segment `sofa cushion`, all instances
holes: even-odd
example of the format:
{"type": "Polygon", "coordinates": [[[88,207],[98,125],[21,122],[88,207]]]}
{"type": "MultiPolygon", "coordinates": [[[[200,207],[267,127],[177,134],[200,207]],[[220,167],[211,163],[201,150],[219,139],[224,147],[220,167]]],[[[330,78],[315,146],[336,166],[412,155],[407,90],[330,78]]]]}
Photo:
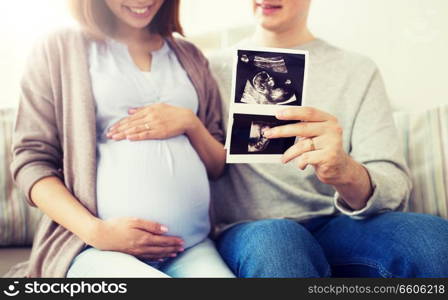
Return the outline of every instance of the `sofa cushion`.
{"type": "Polygon", "coordinates": [[[0,109],[0,246],[17,246],[30,245],[38,222],[40,220],[41,214],[38,209],[29,207],[26,203],[23,193],[20,192],[13,183],[10,173],[9,168],[12,156],[11,153],[11,142],[15,111],[12,109],[0,109]]]}
{"type": "Polygon", "coordinates": [[[415,212],[425,213],[439,216],[444,218],[448,218],[448,105],[442,106],[420,112],[414,112],[410,113],[400,112],[395,113],[394,117],[404,146],[404,151],[407,162],[410,169],[413,182],[413,190],[409,204],[409,210],[415,212]]]}
{"type": "Polygon", "coordinates": [[[0,277],[3,277],[10,269],[10,268],[19,263],[25,261],[29,258],[31,252],[31,248],[29,247],[22,247],[18,248],[0,248],[0,277]]]}

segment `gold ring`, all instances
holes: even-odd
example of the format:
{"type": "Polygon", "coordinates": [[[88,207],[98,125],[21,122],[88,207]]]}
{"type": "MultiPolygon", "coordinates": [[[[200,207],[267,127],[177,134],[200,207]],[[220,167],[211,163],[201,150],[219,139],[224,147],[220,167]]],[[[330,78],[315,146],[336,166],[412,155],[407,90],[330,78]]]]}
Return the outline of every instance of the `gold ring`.
{"type": "Polygon", "coordinates": [[[316,150],[314,142],[312,138],[309,139],[311,143],[311,150],[309,151],[315,151],[316,150]]]}

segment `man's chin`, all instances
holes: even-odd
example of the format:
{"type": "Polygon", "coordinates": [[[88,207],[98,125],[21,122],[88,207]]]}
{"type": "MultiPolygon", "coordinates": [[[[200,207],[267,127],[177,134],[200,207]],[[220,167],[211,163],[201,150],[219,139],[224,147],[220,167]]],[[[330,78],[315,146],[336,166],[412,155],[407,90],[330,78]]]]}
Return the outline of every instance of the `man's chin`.
{"type": "Polygon", "coordinates": [[[268,31],[277,32],[277,31],[281,31],[282,26],[281,26],[280,22],[278,22],[264,18],[258,18],[258,23],[257,21],[258,26],[268,31]]]}

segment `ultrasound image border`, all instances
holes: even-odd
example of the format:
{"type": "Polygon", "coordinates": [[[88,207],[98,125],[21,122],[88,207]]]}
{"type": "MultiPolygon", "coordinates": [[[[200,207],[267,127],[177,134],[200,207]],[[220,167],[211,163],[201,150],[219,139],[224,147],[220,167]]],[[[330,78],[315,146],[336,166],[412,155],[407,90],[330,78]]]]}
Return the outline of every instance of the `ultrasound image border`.
{"type": "MultiPolygon", "coordinates": [[[[289,138],[277,139],[273,142],[278,143],[276,141],[293,139],[293,142],[289,141],[290,145],[289,145],[283,149],[281,154],[271,154],[249,153],[249,152],[242,154],[240,151],[234,151],[237,149],[243,149],[247,145],[244,143],[233,143],[233,132],[231,132],[228,141],[229,145],[226,158],[227,163],[231,164],[242,163],[281,163],[281,159],[284,152],[298,141],[298,138],[289,138]],[[240,152],[239,154],[233,154],[236,152],[240,152]]],[[[235,113],[235,115],[246,116],[250,119],[255,116],[250,122],[256,121],[269,122],[273,122],[278,123],[278,126],[283,125],[289,123],[294,123],[294,121],[289,121],[277,120],[273,121],[259,120],[255,117],[264,117],[275,118],[275,116],[268,114],[255,114],[247,111],[243,113],[235,113]]],[[[229,123],[230,128],[234,129],[233,128],[236,117],[233,115],[229,123]]],[[[247,133],[247,143],[250,139],[250,127],[247,133]]],[[[246,130],[243,126],[242,131],[246,130]]],[[[279,145],[277,144],[277,148],[279,145]]]]}
{"type": "MultiPolygon", "coordinates": [[[[259,155],[261,154],[231,154],[230,148],[232,136],[233,120],[234,114],[245,114],[256,115],[275,116],[277,112],[288,107],[298,107],[295,105],[275,105],[257,104],[235,103],[236,85],[238,61],[239,60],[238,51],[253,51],[271,53],[272,55],[279,54],[297,54],[304,55],[305,59],[305,64],[303,80],[302,97],[301,106],[307,105],[305,96],[307,91],[307,84],[309,68],[309,52],[305,50],[299,50],[283,49],[259,47],[239,47],[234,49],[234,57],[232,73],[232,82],[231,97],[229,105],[227,131],[225,147],[227,150],[227,155],[226,159],[228,164],[241,163],[281,163],[281,159],[283,155],[273,154],[259,155]]],[[[295,143],[300,139],[296,138],[295,143]]]]}
{"type": "MultiPolygon", "coordinates": [[[[235,104],[240,104],[236,97],[237,78],[238,70],[239,58],[238,51],[253,52],[263,52],[273,57],[277,56],[292,55],[299,55],[304,57],[305,61],[303,73],[302,92],[300,99],[302,107],[306,101],[305,96],[306,95],[310,56],[307,50],[286,49],[280,48],[256,47],[238,47],[234,48],[233,61],[232,76],[232,80],[231,101],[230,105],[235,104]]],[[[256,105],[276,106],[278,105],[272,104],[253,104],[256,105]]],[[[297,105],[292,105],[284,104],[279,106],[285,107],[290,106],[297,107],[297,105]]],[[[246,104],[248,103],[241,103],[246,104]]]]}

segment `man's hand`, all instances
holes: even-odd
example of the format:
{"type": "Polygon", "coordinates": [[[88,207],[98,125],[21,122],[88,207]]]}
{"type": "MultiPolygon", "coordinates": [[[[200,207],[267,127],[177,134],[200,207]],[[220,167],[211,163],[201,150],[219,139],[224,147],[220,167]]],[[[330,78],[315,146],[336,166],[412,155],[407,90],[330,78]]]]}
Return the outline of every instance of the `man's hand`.
{"type": "Polygon", "coordinates": [[[301,137],[301,140],[285,152],[282,161],[287,163],[296,158],[298,167],[303,170],[310,164],[315,168],[316,175],[321,182],[331,185],[335,187],[350,207],[354,209],[362,209],[373,191],[367,171],[363,166],[352,159],[343,149],[343,130],[335,116],[311,107],[299,107],[283,110],[276,115],[279,120],[293,120],[300,121],[297,123],[277,127],[265,132],[265,136],[271,139],[291,137],[301,137]]]}
{"type": "Polygon", "coordinates": [[[282,163],[287,163],[296,158],[298,167],[303,170],[309,165],[315,166],[317,176],[322,182],[333,185],[343,183],[348,180],[346,178],[349,157],[343,149],[342,136],[343,131],[336,117],[322,111],[313,108],[305,107],[289,108],[281,112],[276,116],[280,120],[296,120],[302,122],[277,127],[265,132],[265,136],[271,139],[277,138],[294,137],[301,137],[302,139],[283,154],[282,163]]]}

